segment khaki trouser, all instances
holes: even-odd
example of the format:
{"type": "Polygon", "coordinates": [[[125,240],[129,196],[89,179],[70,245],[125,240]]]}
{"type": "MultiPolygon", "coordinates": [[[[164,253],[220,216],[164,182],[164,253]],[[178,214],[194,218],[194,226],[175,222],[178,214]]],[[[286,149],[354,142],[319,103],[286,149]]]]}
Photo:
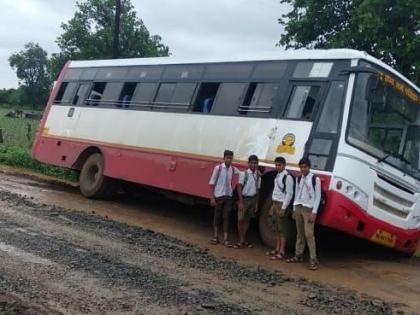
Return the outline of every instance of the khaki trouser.
{"type": "Polygon", "coordinates": [[[305,207],[301,205],[295,205],[295,217],[297,232],[296,247],[296,251],[295,256],[303,256],[305,250],[306,244],[308,245],[310,257],[311,261],[317,261],[316,250],[316,246],[314,234],[314,223],[309,223],[308,221],[313,209],[305,207]]]}

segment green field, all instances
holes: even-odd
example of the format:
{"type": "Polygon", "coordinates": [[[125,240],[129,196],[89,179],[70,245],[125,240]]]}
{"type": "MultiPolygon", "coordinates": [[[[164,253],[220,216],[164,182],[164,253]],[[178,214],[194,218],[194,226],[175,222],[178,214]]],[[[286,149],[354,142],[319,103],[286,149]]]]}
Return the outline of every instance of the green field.
{"type": "MultiPolygon", "coordinates": [[[[21,118],[15,118],[5,117],[6,114],[13,109],[7,108],[0,108],[0,126],[2,138],[2,143],[0,143],[0,164],[3,164],[23,168],[59,178],[73,181],[77,179],[77,174],[73,171],[40,163],[32,159],[31,154],[31,148],[32,144],[38,124],[37,120],[21,118]]],[[[29,112],[29,110],[25,110],[25,112],[29,112]]]]}

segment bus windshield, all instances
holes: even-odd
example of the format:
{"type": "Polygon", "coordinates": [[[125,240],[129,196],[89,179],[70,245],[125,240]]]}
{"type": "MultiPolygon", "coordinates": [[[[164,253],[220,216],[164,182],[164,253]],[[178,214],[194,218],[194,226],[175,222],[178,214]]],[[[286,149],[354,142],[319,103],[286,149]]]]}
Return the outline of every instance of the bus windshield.
{"type": "Polygon", "coordinates": [[[398,79],[386,74],[359,73],[356,80],[355,89],[349,122],[348,137],[348,142],[383,161],[392,165],[415,178],[420,180],[420,111],[419,94],[412,88],[398,79]]]}

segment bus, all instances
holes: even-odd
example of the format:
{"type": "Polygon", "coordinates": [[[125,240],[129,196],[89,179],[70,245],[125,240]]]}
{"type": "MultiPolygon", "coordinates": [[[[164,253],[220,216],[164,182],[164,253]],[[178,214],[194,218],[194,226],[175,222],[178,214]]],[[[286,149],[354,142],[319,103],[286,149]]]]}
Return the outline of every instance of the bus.
{"type": "Polygon", "coordinates": [[[144,185],[194,200],[208,200],[210,193],[208,182],[214,166],[218,164],[225,148],[235,152],[235,166],[245,169],[249,155],[256,154],[260,159],[260,166],[264,168],[258,226],[262,241],[273,244],[274,234],[269,222],[268,211],[275,173],[273,160],[278,156],[286,157],[290,171],[298,173],[298,160],[305,155],[311,159],[314,171],[321,180],[326,201],[316,223],[410,254],[414,252],[420,237],[420,105],[419,88],[394,69],[364,52],[348,49],[303,50],[256,54],[249,56],[196,60],[171,57],[109,60],[70,61],[66,63],[55,83],[39,126],[32,150],[33,157],[40,162],[80,171],[80,192],[89,199],[113,195],[117,183],[124,181],[144,185]]]}

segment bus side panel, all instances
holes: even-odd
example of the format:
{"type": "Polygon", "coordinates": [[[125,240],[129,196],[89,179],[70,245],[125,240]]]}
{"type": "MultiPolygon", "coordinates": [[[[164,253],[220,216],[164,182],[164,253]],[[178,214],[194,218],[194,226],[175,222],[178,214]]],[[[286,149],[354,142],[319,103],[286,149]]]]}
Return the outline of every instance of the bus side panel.
{"type": "MultiPolygon", "coordinates": [[[[374,235],[379,230],[387,231],[396,237],[394,246],[389,246],[396,250],[404,252],[412,255],[416,249],[417,244],[420,237],[420,232],[417,230],[405,230],[379,220],[368,214],[354,202],[342,195],[334,191],[329,191],[327,197],[327,205],[320,216],[319,223],[323,225],[364,239],[379,242],[373,239],[374,235]]],[[[387,246],[384,243],[379,244],[387,246]]]]}
{"type": "MultiPolygon", "coordinates": [[[[138,150],[115,146],[109,146],[98,143],[86,143],[74,140],[69,140],[65,138],[43,136],[39,138],[39,143],[34,152],[36,159],[44,163],[68,168],[72,168],[80,156],[87,148],[92,147],[99,148],[105,159],[104,174],[110,177],[146,185],[170,190],[199,197],[209,198],[210,194],[208,182],[214,166],[221,162],[216,159],[202,159],[150,150],[148,151],[138,150]]],[[[236,166],[242,168],[246,167],[238,164],[236,166]]]]}
{"type": "Polygon", "coordinates": [[[209,197],[209,188],[208,181],[214,166],[217,162],[210,160],[203,160],[157,152],[149,152],[134,150],[121,149],[109,147],[104,147],[106,165],[105,166],[105,174],[111,177],[123,179],[129,181],[179,192],[200,197],[209,197]]]}

